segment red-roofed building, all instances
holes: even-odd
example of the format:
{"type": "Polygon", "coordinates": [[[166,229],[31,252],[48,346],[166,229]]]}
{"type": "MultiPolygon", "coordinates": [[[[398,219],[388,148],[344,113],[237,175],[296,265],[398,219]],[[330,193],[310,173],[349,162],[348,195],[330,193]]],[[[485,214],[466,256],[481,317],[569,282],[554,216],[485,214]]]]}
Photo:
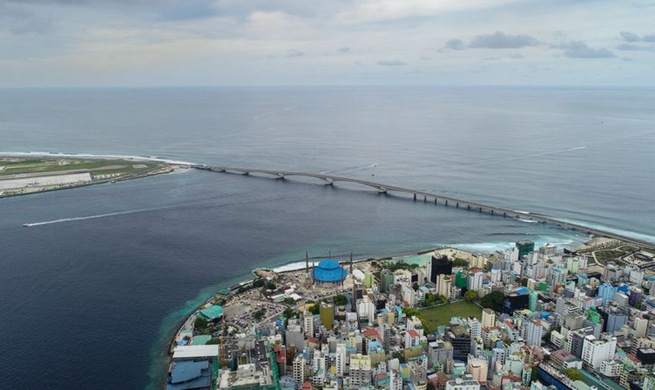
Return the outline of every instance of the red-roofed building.
{"type": "Polygon", "coordinates": [[[420,345],[420,337],[419,333],[415,330],[414,329],[410,329],[405,332],[405,348],[409,348],[420,345]]]}

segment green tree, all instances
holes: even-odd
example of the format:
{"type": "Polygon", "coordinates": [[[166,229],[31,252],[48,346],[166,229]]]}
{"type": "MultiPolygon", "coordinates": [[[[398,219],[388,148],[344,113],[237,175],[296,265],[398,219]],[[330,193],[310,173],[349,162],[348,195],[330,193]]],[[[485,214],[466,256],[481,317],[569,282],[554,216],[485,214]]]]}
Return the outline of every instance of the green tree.
{"type": "Polygon", "coordinates": [[[494,291],[484,296],[481,300],[481,305],[486,308],[489,308],[497,312],[502,312],[504,303],[505,295],[500,291],[494,291]]]}
{"type": "Polygon", "coordinates": [[[406,360],[404,355],[400,352],[393,352],[392,357],[392,358],[396,358],[399,359],[400,363],[406,363],[406,360]]]}
{"type": "Polygon", "coordinates": [[[343,306],[347,304],[347,299],[345,295],[335,295],[333,299],[334,304],[338,306],[343,306]]]}
{"type": "Polygon", "coordinates": [[[197,316],[194,322],[194,329],[198,330],[198,331],[206,329],[208,326],[208,321],[202,318],[197,316]]]}
{"type": "Polygon", "coordinates": [[[424,306],[426,307],[433,306],[437,303],[437,299],[436,295],[435,295],[428,293],[425,295],[424,306]]]}
{"type": "Polygon", "coordinates": [[[467,260],[460,258],[455,258],[452,263],[453,266],[456,267],[468,267],[469,263],[467,260]]]}
{"type": "Polygon", "coordinates": [[[478,295],[476,291],[470,290],[464,294],[464,296],[465,300],[470,302],[476,299],[477,299],[478,295]]]}
{"type": "Polygon", "coordinates": [[[564,372],[564,373],[567,377],[573,381],[582,379],[582,375],[579,371],[574,368],[567,368],[564,372]]]}
{"type": "Polygon", "coordinates": [[[264,286],[265,286],[266,283],[265,280],[260,278],[255,280],[252,285],[255,288],[260,288],[264,286]]]}
{"type": "Polygon", "coordinates": [[[258,321],[262,319],[266,313],[266,308],[260,308],[253,313],[253,318],[258,321]]]}
{"type": "Polygon", "coordinates": [[[415,290],[413,291],[418,291],[419,287],[418,283],[416,282],[415,281],[412,285],[412,288],[415,290]]]}

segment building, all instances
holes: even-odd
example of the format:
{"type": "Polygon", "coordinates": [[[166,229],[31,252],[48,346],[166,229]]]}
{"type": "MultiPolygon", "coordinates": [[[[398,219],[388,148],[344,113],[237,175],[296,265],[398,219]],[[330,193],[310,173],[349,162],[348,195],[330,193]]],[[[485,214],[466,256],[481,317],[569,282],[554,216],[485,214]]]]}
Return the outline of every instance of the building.
{"type": "Polygon", "coordinates": [[[447,381],[446,383],[445,390],[480,390],[480,383],[474,380],[464,380],[460,378],[455,378],[457,379],[447,381]]]}
{"type": "Polygon", "coordinates": [[[609,336],[604,339],[598,339],[592,335],[587,335],[585,339],[582,352],[582,361],[596,370],[599,369],[601,362],[604,361],[613,359],[616,351],[617,339],[614,337],[609,336]]]}
{"type": "Polygon", "coordinates": [[[371,363],[371,357],[367,355],[357,354],[353,354],[350,358],[349,374],[351,386],[360,386],[364,384],[370,384],[372,378],[371,374],[372,370],[371,363]]]}
{"type": "Polygon", "coordinates": [[[543,326],[540,320],[536,319],[528,322],[526,329],[525,341],[528,346],[540,346],[543,334],[543,326]]]}
{"type": "Polygon", "coordinates": [[[325,283],[341,283],[345,279],[347,275],[347,271],[335,260],[330,259],[326,259],[321,261],[312,271],[312,277],[315,281],[325,283]]]}
{"type": "Polygon", "coordinates": [[[333,327],[335,314],[334,311],[334,305],[330,303],[326,303],[322,302],[319,309],[320,319],[323,326],[328,329],[332,329],[333,327]]]}
{"type": "Polygon", "coordinates": [[[305,312],[303,315],[303,319],[305,336],[308,337],[314,337],[314,318],[311,312],[305,312]]]}
{"type": "Polygon", "coordinates": [[[438,275],[451,275],[453,266],[451,261],[445,256],[433,256],[431,260],[430,268],[430,281],[436,284],[436,279],[438,275]]]}
{"type": "Polygon", "coordinates": [[[482,289],[483,282],[484,278],[484,273],[478,268],[474,268],[468,273],[467,284],[467,289],[473,291],[478,291],[482,289]]]}
{"type": "Polygon", "coordinates": [[[467,364],[467,372],[471,375],[473,380],[482,383],[487,383],[488,367],[488,363],[486,359],[478,359],[472,356],[469,356],[467,364]]]}
{"type": "Polygon", "coordinates": [[[302,384],[308,377],[308,368],[306,359],[305,354],[299,354],[294,358],[293,363],[293,377],[294,381],[298,384],[302,384]]]}
{"type": "Polygon", "coordinates": [[[529,253],[534,251],[534,246],[535,246],[534,242],[527,240],[523,240],[516,243],[516,247],[518,250],[518,257],[520,260],[523,256],[527,256],[529,253]]]}
{"type": "Polygon", "coordinates": [[[481,324],[482,328],[495,326],[496,318],[495,313],[492,309],[486,308],[482,310],[482,319],[481,324]]]}

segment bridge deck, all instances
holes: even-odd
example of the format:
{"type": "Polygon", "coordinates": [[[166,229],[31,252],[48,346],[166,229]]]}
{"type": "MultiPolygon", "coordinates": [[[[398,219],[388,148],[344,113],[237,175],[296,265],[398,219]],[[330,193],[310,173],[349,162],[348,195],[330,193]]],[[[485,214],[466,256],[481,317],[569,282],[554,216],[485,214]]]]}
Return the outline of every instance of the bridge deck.
{"type": "Polygon", "coordinates": [[[445,204],[469,210],[488,213],[504,217],[519,218],[545,223],[562,228],[579,231],[586,233],[620,240],[640,245],[652,247],[655,243],[588,227],[583,225],[561,221],[555,218],[528,212],[521,212],[501,207],[479,203],[423,191],[364,180],[346,177],[317,173],[293,171],[283,171],[229,167],[196,165],[192,168],[220,172],[249,174],[251,173],[269,175],[279,178],[284,178],[290,176],[308,177],[322,180],[329,184],[340,182],[348,182],[371,187],[382,193],[391,192],[403,193],[419,197],[423,197],[426,202],[428,198],[436,202],[440,200],[445,204]]]}

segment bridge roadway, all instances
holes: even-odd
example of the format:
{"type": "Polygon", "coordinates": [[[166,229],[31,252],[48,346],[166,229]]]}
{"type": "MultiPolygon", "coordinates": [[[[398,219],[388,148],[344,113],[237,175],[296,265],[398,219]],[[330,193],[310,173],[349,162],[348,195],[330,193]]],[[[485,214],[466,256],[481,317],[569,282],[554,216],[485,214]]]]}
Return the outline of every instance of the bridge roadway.
{"type": "Polygon", "coordinates": [[[470,211],[475,211],[492,215],[539,222],[562,228],[623,241],[653,248],[655,243],[577,224],[561,221],[554,218],[524,211],[519,211],[455,198],[423,191],[401,187],[370,181],[318,173],[291,171],[285,171],[216,166],[200,165],[192,165],[196,169],[218,172],[233,173],[248,175],[252,173],[272,176],[278,179],[283,179],[290,176],[316,178],[323,181],[328,185],[332,185],[337,182],[344,182],[353,183],[374,188],[380,193],[394,192],[412,195],[415,201],[423,197],[423,202],[432,202],[436,205],[440,201],[446,206],[452,206],[470,211]]]}

